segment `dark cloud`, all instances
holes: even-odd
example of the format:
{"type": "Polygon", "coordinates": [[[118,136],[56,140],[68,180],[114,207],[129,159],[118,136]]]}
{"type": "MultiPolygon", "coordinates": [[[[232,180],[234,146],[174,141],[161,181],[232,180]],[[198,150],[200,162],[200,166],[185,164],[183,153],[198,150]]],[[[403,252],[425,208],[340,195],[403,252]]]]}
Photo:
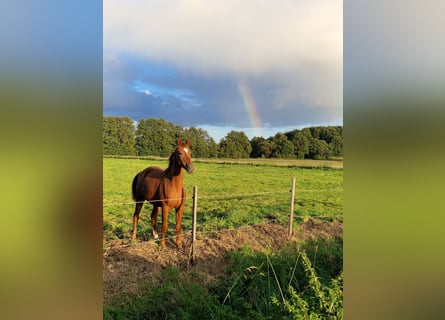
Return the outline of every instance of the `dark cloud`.
{"type": "Polygon", "coordinates": [[[190,6],[183,6],[182,2],[158,3],[147,6],[139,2],[122,2],[110,0],[104,7],[104,113],[111,115],[127,115],[137,121],[142,118],[162,118],[184,126],[201,126],[251,128],[259,123],[264,127],[280,129],[284,127],[331,123],[342,124],[342,10],[341,1],[290,2],[285,0],[278,0],[273,6],[248,0],[226,1],[210,6],[204,1],[196,1],[190,6]],[[249,89],[250,97],[243,97],[239,89],[240,81],[249,89]],[[230,16],[230,22],[220,18],[230,16]]]}

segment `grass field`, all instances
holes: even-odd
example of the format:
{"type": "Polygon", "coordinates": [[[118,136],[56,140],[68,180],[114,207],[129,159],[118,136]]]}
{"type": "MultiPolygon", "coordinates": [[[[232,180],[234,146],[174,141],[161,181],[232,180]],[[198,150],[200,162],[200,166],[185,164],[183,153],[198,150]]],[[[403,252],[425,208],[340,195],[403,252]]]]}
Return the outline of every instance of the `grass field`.
{"type": "MultiPolygon", "coordinates": [[[[274,160],[253,162],[221,160],[216,161],[196,160],[194,174],[185,174],[184,183],[188,195],[183,220],[183,232],[191,229],[192,186],[198,186],[198,235],[207,235],[198,239],[198,264],[193,267],[188,266],[186,250],[168,249],[160,251],[152,240],[150,219],[151,205],[145,204],[139,221],[138,242],[122,246],[113,243],[129,243],[134,205],[131,196],[131,183],[134,176],[144,168],[154,165],[165,168],[168,161],[159,159],[103,158],[103,198],[104,270],[104,287],[107,294],[104,303],[104,319],[235,319],[343,319],[343,256],[342,223],[343,201],[343,170],[328,168],[318,162],[300,164],[274,160]],[[299,228],[299,237],[288,240],[285,233],[290,206],[290,192],[293,176],[296,184],[294,231],[299,228]],[[278,222],[240,228],[248,225],[258,224],[271,220],[278,222]]],[[[169,236],[175,235],[173,211],[169,216],[169,236]]]]}
{"type": "MultiPolygon", "coordinates": [[[[234,161],[214,161],[208,162],[199,159],[195,164],[195,173],[184,175],[184,182],[187,193],[187,198],[183,221],[183,231],[191,230],[191,211],[193,186],[198,186],[198,231],[211,232],[219,229],[236,228],[246,225],[260,223],[266,220],[275,220],[283,224],[287,223],[290,205],[290,191],[293,177],[296,177],[295,217],[296,223],[300,217],[314,216],[342,220],[343,202],[343,170],[326,169],[318,161],[310,165],[306,161],[302,167],[297,166],[296,162],[284,162],[276,160],[252,162],[234,161]]],[[[131,195],[131,182],[136,173],[149,166],[155,165],[164,168],[168,165],[166,160],[103,158],[103,194],[104,246],[112,239],[128,239],[132,223],[132,215],[134,211],[131,195]]],[[[152,230],[149,221],[151,205],[145,203],[138,228],[138,235],[150,240],[152,230]]],[[[169,235],[174,233],[174,214],[169,214],[169,235]]]]}

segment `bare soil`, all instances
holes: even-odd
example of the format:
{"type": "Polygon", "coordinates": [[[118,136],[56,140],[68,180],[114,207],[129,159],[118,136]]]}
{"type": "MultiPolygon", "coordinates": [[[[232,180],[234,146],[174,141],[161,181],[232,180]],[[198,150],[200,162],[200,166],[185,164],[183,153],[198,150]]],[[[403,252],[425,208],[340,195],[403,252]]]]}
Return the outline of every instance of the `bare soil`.
{"type": "Polygon", "coordinates": [[[210,283],[221,277],[228,262],[227,254],[232,251],[236,251],[246,246],[257,252],[275,252],[291,241],[314,240],[321,238],[341,238],[343,234],[343,226],[341,222],[327,222],[309,218],[296,229],[292,238],[288,240],[287,233],[287,228],[277,223],[269,222],[258,225],[248,226],[232,230],[224,230],[212,235],[198,233],[197,237],[195,262],[192,266],[190,262],[191,246],[191,232],[183,233],[183,245],[181,249],[176,248],[173,237],[167,240],[167,248],[161,251],[158,242],[151,240],[125,244],[124,241],[116,241],[104,252],[103,261],[103,284],[104,304],[107,305],[111,298],[124,294],[140,294],[140,286],[157,285],[162,281],[162,270],[168,267],[175,267],[181,270],[195,270],[205,277],[204,281],[210,283]]]}

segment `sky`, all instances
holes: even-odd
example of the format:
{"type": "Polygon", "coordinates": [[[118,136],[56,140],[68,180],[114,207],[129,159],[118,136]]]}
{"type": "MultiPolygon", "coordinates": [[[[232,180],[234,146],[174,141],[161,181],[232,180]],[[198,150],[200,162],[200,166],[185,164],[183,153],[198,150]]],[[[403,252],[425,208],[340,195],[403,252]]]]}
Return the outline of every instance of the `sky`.
{"type": "Polygon", "coordinates": [[[204,0],[171,1],[155,0],[106,0],[103,4],[103,113],[107,116],[128,116],[137,122],[141,119],[161,118],[184,127],[196,126],[205,129],[218,143],[230,130],[244,131],[250,139],[255,136],[269,137],[277,133],[315,125],[343,125],[343,13],[342,0],[317,0],[311,1],[289,0],[230,0],[209,2],[204,0]]]}

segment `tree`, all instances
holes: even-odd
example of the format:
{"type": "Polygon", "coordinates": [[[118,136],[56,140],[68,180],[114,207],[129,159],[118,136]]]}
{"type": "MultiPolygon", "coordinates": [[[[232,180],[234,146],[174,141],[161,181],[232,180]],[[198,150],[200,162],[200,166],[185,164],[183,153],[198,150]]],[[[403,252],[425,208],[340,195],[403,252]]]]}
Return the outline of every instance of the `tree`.
{"type": "Polygon", "coordinates": [[[110,155],[135,155],[135,150],[134,146],[135,144],[135,137],[134,139],[135,130],[133,122],[129,117],[107,117],[103,116],[103,153],[110,155]]]}
{"type": "Polygon", "coordinates": [[[311,134],[311,129],[309,128],[303,128],[301,131],[302,134],[310,141],[312,138],[313,140],[312,132],[311,134]]]}
{"type": "Polygon", "coordinates": [[[261,148],[261,143],[266,140],[262,137],[253,137],[251,141],[250,142],[252,150],[250,156],[252,158],[258,158],[262,157],[261,148]]]}
{"type": "Polygon", "coordinates": [[[293,142],[295,154],[296,158],[301,159],[306,158],[327,159],[333,156],[343,156],[343,126],[319,126],[315,127],[310,127],[299,130],[297,129],[284,134],[293,142]],[[326,144],[328,147],[328,152],[326,149],[326,144]],[[314,140],[319,141],[323,142],[314,142],[314,140]]]}
{"type": "Polygon", "coordinates": [[[297,159],[304,159],[305,157],[309,152],[309,147],[310,141],[307,137],[306,135],[299,131],[298,133],[297,131],[293,137],[292,142],[294,146],[294,153],[297,159]]]}
{"type": "Polygon", "coordinates": [[[164,119],[154,119],[152,118],[147,120],[143,119],[139,122],[136,132],[136,150],[138,155],[152,155],[164,157],[169,156],[176,146],[177,139],[180,137],[184,130],[181,126],[174,125],[173,123],[165,121],[164,119]]]}
{"type": "Polygon", "coordinates": [[[328,159],[329,159],[330,153],[330,149],[328,145],[324,140],[313,139],[310,141],[309,150],[309,158],[317,160],[328,159]]]}
{"type": "Polygon", "coordinates": [[[265,158],[269,158],[272,156],[273,152],[275,149],[275,144],[273,140],[271,139],[267,139],[260,143],[259,149],[260,147],[261,157],[265,158]]]}
{"type": "Polygon", "coordinates": [[[335,127],[329,126],[327,127],[320,127],[319,132],[319,139],[322,140],[326,141],[329,144],[331,144],[333,140],[336,135],[336,131],[335,127]]]}
{"type": "Polygon", "coordinates": [[[321,129],[323,127],[317,126],[315,127],[309,127],[309,130],[311,134],[312,138],[316,139],[320,139],[320,135],[321,129]]]}
{"type": "Polygon", "coordinates": [[[236,131],[230,131],[225,138],[221,139],[219,146],[219,156],[227,158],[248,158],[252,150],[249,140],[245,133],[241,131],[240,132],[236,131]]]}
{"type": "Polygon", "coordinates": [[[280,133],[266,139],[262,137],[254,137],[250,142],[244,132],[231,131],[217,144],[207,131],[193,126],[187,129],[162,119],[141,119],[136,130],[132,119],[128,117],[107,117],[103,116],[103,153],[113,155],[151,155],[165,157],[169,156],[174,149],[178,138],[190,138],[194,157],[209,158],[215,157],[240,158],[250,157],[255,158],[261,157],[268,158],[295,158],[328,159],[333,156],[338,157],[343,157],[343,126],[320,126],[297,129],[284,133],[280,133]]]}
{"type": "Polygon", "coordinates": [[[292,142],[287,139],[286,135],[285,135],[281,133],[277,133],[271,140],[273,141],[275,147],[273,151],[272,152],[271,157],[276,158],[293,158],[294,156],[294,146],[292,142]]]}
{"type": "Polygon", "coordinates": [[[185,129],[183,135],[191,139],[191,148],[193,152],[193,156],[199,158],[210,158],[217,157],[218,153],[218,146],[212,137],[210,137],[209,133],[205,130],[198,128],[192,126],[191,128],[185,129]]]}
{"type": "Polygon", "coordinates": [[[338,135],[335,135],[333,139],[329,146],[331,150],[331,154],[336,157],[342,157],[343,155],[343,137],[338,135]]]}

